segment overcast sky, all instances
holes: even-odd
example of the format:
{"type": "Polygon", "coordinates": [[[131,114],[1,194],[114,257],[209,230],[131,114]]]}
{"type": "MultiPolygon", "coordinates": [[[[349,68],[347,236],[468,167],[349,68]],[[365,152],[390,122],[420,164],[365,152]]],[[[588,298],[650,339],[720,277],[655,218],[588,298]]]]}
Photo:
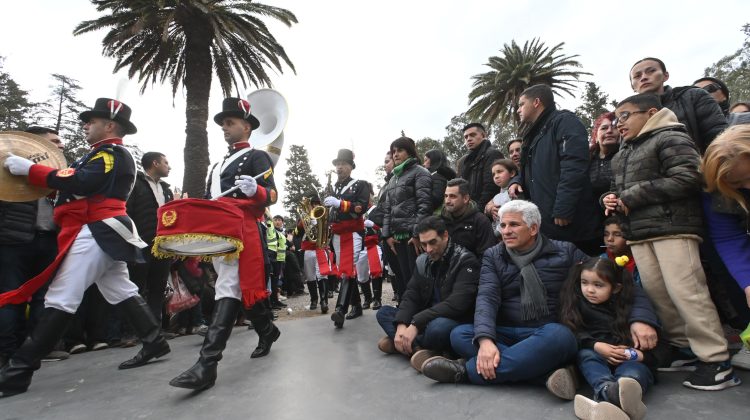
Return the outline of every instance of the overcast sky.
{"type": "MultiPolygon", "coordinates": [[[[635,61],[646,56],[657,56],[666,63],[672,86],[686,85],[702,75],[704,68],[743,45],[742,26],[750,21],[750,1],[645,1],[605,2],[585,1],[422,1],[264,0],[268,4],[286,8],[295,13],[300,23],[289,28],[279,24],[270,26],[296,67],[296,75],[287,68],[274,78],[274,86],[289,102],[290,116],[284,133],[286,144],[304,144],[310,154],[312,167],[321,180],[338,148],[353,148],[357,165],[354,176],[375,182],[373,175],[391,141],[398,137],[402,128],[410,138],[442,138],[451,117],[466,110],[472,75],[486,71],[485,63],[505,44],[514,39],[520,44],[537,36],[549,46],[565,41],[564,54],[577,54],[584,70],[594,74],[584,80],[597,82],[612,99],[622,99],[632,93],[628,81],[628,70],[635,61]]],[[[101,57],[101,40],[105,31],[74,37],[71,32],[79,22],[100,17],[93,6],[85,0],[23,0],[3,3],[0,30],[0,56],[6,56],[4,69],[38,102],[48,97],[51,73],[60,73],[79,80],[83,87],[81,99],[91,107],[97,97],[114,97],[124,84],[118,97],[133,108],[132,121],[138,126],[138,133],[125,139],[146,151],[155,150],[166,153],[174,169],[167,181],[180,187],[184,168],[182,150],[185,141],[184,90],[173,99],[169,86],[148,87],[142,96],[137,82],[124,83],[125,74],[112,74],[114,60],[101,57]]],[[[212,162],[226,151],[221,130],[209,119],[208,132],[212,162]]],[[[222,96],[214,81],[210,104],[210,116],[220,111],[222,96]]],[[[275,180],[283,189],[286,151],[282,153],[275,180]]],[[[559,100],[562,106],[573,110],[578,104],[576,97],[559,100]]],[[[282,212],[280,204],[272,212],[282,212]]],[[[255,89],[248,86],[243,95],[255,89]]]]}

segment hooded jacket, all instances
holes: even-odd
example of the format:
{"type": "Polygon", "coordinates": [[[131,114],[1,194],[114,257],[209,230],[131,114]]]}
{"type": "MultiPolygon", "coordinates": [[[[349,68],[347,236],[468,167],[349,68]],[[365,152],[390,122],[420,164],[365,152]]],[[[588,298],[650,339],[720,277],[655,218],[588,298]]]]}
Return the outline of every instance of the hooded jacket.
{"type": "Polygon", "coordinates": [[[702,155],[715,137],[727,127],[727,120],[720,107],[710,94],[701,88],[692,86],[676,87],[665,86],[665,90],[660,99],[663,106],[673,111],[678,121],[685,125],[687,133],[694,141],[702,155]]]}
{"type": "Polygon", "coordinates": [[[614,175],[612,189],[629,209],[629,214],[622,217],[622,227],[625,238],[629,240],[644,240],[668,235],[689,234],[701,235],[703,222],[700,199],[701,175],[699,170],[700,158],[696,145],[684,130],[684,125],[678,122],[675,113],[664,107],[649,119],[636,137],[622,143],[619,152],[612,158],[612,168],[614,175]]]}

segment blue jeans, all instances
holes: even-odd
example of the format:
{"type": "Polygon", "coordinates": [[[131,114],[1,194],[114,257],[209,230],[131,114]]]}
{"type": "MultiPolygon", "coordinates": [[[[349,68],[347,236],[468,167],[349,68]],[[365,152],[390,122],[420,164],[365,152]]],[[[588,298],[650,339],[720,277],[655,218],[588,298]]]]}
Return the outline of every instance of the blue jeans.
{"type": "Polygon", "coordinates": [[[542,380],[552,371],[572,361],[577,351],[577,342],[574,335],[567,327],[557,323],[551,323],[537,328],[519,327],[496,327],[496,338],[495,342],[500,352],[500,362],[496,370],[496,378],[492,380],[485,380],[477,371],[476,367],[478,348],[473,344],[474,332],[473,325],[467,324],[459,326],[452,331],[450,339],[453,349],[463,358],[467,360],[466,367],[469,379],[472,383],[483,385],[511,382],[528,381],[535,382],[542,380]]]}
{"type": "MultiPolygon", "coordinates": [[[[438,317],[429,322],[424,331],[415,338],[414,345],[426,349],[438,351],[442,351],[451,350],[451,344],[450,339],[451,331],[460,324],[458,321],[443,317],[438,317]]],[[[395,337],[396,329],[394,322],[398,308],[391,306],[382,306],[378,311],[376,315],[377,320],[384,332],[392,339],[395,337]]]]}
{"type": "Polygon", "coordinates": [[[635,379],[640,385],[644,394],[654,381],[654,377],[651,371],[647,366],[640,362],[634,361],[626,361],[615,367],[608,364],[605,358],[592,349],[584,349],[579,351],[577,356],[579,368],[583,375],[594,391],[594,396],[597,401],[607,401],[605,387],[623,377],[635,379]]]}

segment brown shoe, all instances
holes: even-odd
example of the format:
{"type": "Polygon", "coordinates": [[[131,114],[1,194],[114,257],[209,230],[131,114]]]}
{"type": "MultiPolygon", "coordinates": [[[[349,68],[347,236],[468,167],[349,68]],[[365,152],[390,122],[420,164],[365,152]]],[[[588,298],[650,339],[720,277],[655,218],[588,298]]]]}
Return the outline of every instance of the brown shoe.
{"type": "Polygon", "coordinates": [[[395,347],[394,341],[387,336],[382,338],[381,338],[378,343],[378,349],[384,353],[389,354],[394,354],[398,353],[395,347]]]}
{"type": "Polygon", "coordinates": [[[631,420],[640,420],[644,418],[647,410],[646,406],[642,401],[642,389],[639,383],[634,378],[618,378],[618,390],[620,406],[625,413],[629,416],[631,420]]]}
{"type": "Polygon", "coordinates": [[[576,397],[577,383],[577,375],[573,366],[571,365],[556,370],[547,378],[546,387],[551,393],[559,398],[566,400],[572,400],[576,397]]]}
{"type": "Polygon", "coordinates": [[[422,373],[422,367],[425,361],[430,358],[441,354],[438,352],[426,349],[422,349],[415,352],[412,356],[410,360],[411,365],[414,369],[420,373],[422,373]]]}

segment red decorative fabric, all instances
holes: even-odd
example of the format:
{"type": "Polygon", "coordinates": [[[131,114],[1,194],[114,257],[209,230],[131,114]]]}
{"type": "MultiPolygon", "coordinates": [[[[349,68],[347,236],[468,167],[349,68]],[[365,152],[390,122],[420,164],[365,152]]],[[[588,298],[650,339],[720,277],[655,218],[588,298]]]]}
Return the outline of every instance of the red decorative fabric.
{"type": "Polygon", "coordinates": [[[58,246],[58,254],[53,262],[40,274],[29,280],[17,289],[0,294],[0,307],[10,304],[20,304],[28,301],[35,292],[50,280],[61,264],[74,242],[83,225],[93,222],[116,216],[126,215],[125,201],[100,197],[89,197],[91,198],[78,200],[58,206],[54,210],[54,220],[61,228],[57,238],[58,246]]]}
{"type": "Polygon", "coordinates": [[[378,242],[378,235],[369,235],[365,237],[365,246],[367,253],[370,275],[373,278],[377,278],[382,275],[383,269],[378,252],[377,246],[378,242]]]}

